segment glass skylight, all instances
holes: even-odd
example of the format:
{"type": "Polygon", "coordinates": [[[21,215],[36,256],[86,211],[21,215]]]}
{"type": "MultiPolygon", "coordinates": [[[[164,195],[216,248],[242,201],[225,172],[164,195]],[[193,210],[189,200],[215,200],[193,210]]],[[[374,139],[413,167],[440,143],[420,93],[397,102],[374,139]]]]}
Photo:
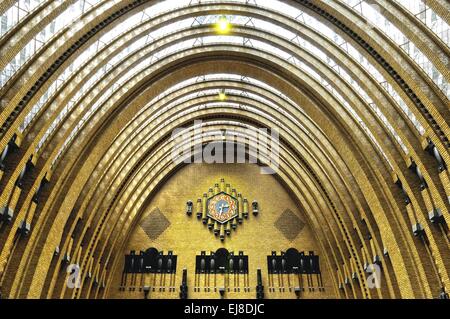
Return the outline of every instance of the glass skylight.
{"type": "Polygon", "coordinates": [[[364,17],[371,23],[382,31],[395,43],[404,51],[408,54],[411,58],[428,76],[444,94],[450,100],[450,86],[444,77],[424,53],[394,25],[381,14],[378,6],[368,3],[367,0],[341,0],[351,7],[357,12],[364,17]]]}
{"type": "MultiPolygon", "coordinates": [[[[358,83],[351,78],[349,74],[323,52],[305,40],[301,39],[297,44],[301,44],[313,54],[327,63],[349,83],[365,99],[366,103],[370,106],[399,144],[402,150],[406,153],[409,152],[392,126],[387,120],[378,107],[370,98],[366,92],[360,87],[358,83]]],[[[270,52],[305,69],[305,65],[295,57],[288,53],[280,49],[263,42],[256,40],[251,40],[248,44],[259,49],[270,52]]],[[[231,36],[210,36],[201,38],[201,44],[206,45],[209,43],[227,43],[239,45],[245,44],[243,37],[231,36]]],[[[255,27],[260,27],[277,32],[279,36],[287,37],[286,40],[297,36],[294,33],[290,32],[268,22],[256,19],[251,19],[252,23],[255,27]]],[[[39,149],[45,141],[48,136],[53,132],[57,125],[65,116],[68,111],[64,111],[52,125],[36,148],[39,149]]],[[[250,18],[241,16],[229,17],[234,25],[243,24],[247,24],[250,18]]],[[[164,28],[174,31],[179,28],[181,29],[187,25],[194,22],[188,19],[179,24],[173,25],[169,25],[164,28]]],[[[170,47],[155,53],[152,57],[151,62],[171,52],[174,48],[170,47]]],[[[209,16],[207,17],[193,18],[196,22],[201,21],[214,23],[220,16],[209,16]]],[[[91,85],[96,79],[103,75],[98,72],[83,86],[82,93],[84,88],[89,89],[91,85]]],[[[185,48],[198,44],[198,39],[185,41],[185,48]]],[[[325,87],[331,88],[328,82],[324,81],[315,71],[314,74],[321,84],[325,84],[325,87]]],[[[165,34],[156,29],[147,39],[155,39],[156,35],[165,34]]],[[[140,64],[147,65],[149,61],[142,61],[140,64]]],[[[107,72],[110,68],[105,67],[102,72],[107,72]]],[[[127,73],[132,74],[135,69],[131,69],[127,73]]],[[[115,61],[110,61],[111,68],[115,61]]],[[[338,91],[332,90],[333,94],[338,91]]],[[[75,103],[70,103],[71,107],[75,103]]]]}
{"type": "MultiPolygon", "coordinates": [[[[44,94],[26,117],[19,129],[23,132],[43,107],[79,69],[85,66],[95,57],[97,53],[122,35],[125,31],[165,12],[170,12],[176,9],[200,3],[222,3],[215,0],[169,0],[158,2],[142,11],[124,20],[77,56],[76,60],[66,68],[44,94]]],[[[376,79],[397,104],[421,135],[426,132],[395,88],[391,86],[379,71],[358,50],[327,26],[301,10],[286,3],[274,0],[234,0],[233,2],[267,8],[289,17],[315,30],[336,43],[376,79]]],[[[358,93],[378,117],[399,144],[402,150],[407,154],[407,149],[387,119],[365,90],[350,75],[344,68],[322,51],[296,33],[289,31],[281,26],[259,19],[242,16],[227,16],[233,25],[244,25],[267,31],[289,40],[311,53],[329,66],[358,93]]],[[[130,46],[108,61],[106,65],[93,75],[71,99],[54,121],[36,149],[39,149],[60,123],[90,88],[103,78],[112,68],[133,52],[170,33],[197,25],[206,25],[214,23],[220,16],[210,15],[181,20],[153,31],[133,41],[130,46]]],[[[88,1],[78,0],[41,31],[0,73],[0,85],[4,85],[25,62],[42,47],[42,45],[91,8],[99,4],[102,11],[113,5],[115,1],[92,0],[88,1]]],[[[172,53],[195,46],[207,45],[209,43],[224,43],[251,46],[280,56],[312,76],[343,103],[336,89],[311,68],[290,54],[265,42],[231,36],[207,37],[188,40],[155,52],[145,64],[138,67],[144,68],[172,53]]],[[[362,0],[342,0],[385,32],[411,56],[448,97],[450,93],[447,82],[422,52],[397,29],[372,7],[362,0]]],[[[422,0],[411,0],[401,3],[433,30],[439,30],[441,39],[448,45],[448,26],[428,7],[421,6],[422,0]],[[425,7],[425,14],[421,11],[425,7]]],[[[3,14],[10,15],[4,27],[2,22],[2,32],[8,32],[16,24],[39,5],[39,1],[31,1],[30,6],[17,16],[18,11],[12,14],[13,6],[3,14]]],[[[136,66],[122,77],[120,81],[112,86],[117,88],[138,69],[136,66]]],[[[28,3],[30,1],[17,1],[17,5],[28,3]]],[[[347,102],[344,106],[351,106],[347,102]]]]}
{"type": "MultiPolygon", "coordinates": [[[[7,33],[9,31],[26,17],[37,8],[43,5],[47,5],[48,3],[47,1],[37,0],[18,0],[1,15],[0,16],[0,37],[7,33]]],[[[64,0],[55,0],[54,3],[62,3],[64,0]]]]}
{"type": "MultiPolygon", "coordinates": [[[[87,112],[66,141],[59,154],[70,144],[77,132],[94,112],[114,94],[117,93],[117,89],[122,85],[131,79],[136,79],[140,77],[139,73],[148,68],[151,64],[167,55],[183,50],[189,49],[196,43],[196,39],[189,39],[166,48],[161,51],[156,52],[150,57],[141,61],[140,63],[128,71],[117,81],[109,88],[107,93],[102,93],[101,97],[95,102],[91,109],[87,112]]],[[[342,103],[352,116],[356,119],[359,124],[368,134],[368,135],[388,162],[390,166],[392,166],[373,135],[366,125],[349,104],[334,88],[314,71],[296,58],[278,48],[276,48],[267,43],[256,40],[252,40],[252,47],[254,47],[277,55],[288,60],[289,56],[292,64],[298,67],[307,73],[311,75],[342,103]]],[[[237,36],[208,36],[202,38],[201,45],[214,44],[229,44],[242,45],[244,42],[244,38],[237,36]]],[[[58,154],[53,163],[61,156],[58,154]]]]}
{"type": "Polygon", "coordinates": [[[450,28],[448,24],[435,12],[426,4],[426,1],[420,0],[393,0],[395,1],[404,7],[409,11],[417,18],[421,21],[432,31],[448,46],[450,46],[450,28]]]}
{"type": "MultiPolygon", "coordinates": [[[[347,72],[338,65],[323,52],[304,39],[300,39],[297,35],[269,22],[242,16],[231,16],[227,17],[232,21],[234,25],[246,25],[251,20],[253,27],[263,28],[267,30],[271,30],[275,33],[287,39],[296,38],[298,44],[309,50],[313,54],[326,62],[338,73],[355,88],[355,89],[375,111],[377,115],[382,114],[379,109],[357,82],[353,80],[347,72]]],[[[139,49],[138,43],[142,46],[145,45],[148,39],[153,39],[159,36],[165,35],[167,30],[175,31],[186,27],[194,23],[200,23],[199,21],[213,24],[217,20],[219,16],[206,16],[187,19],[181,21],[174,26],[171,24],[152,32],[146,38],[142,38],[139,42],[135,42],[134,49],[139,49]],[[162,28],[166,32],[161,32],[162,28]]],[[[108,65],[98,72],[86,82],[78,93],[79,97],[86,90],[118,61],[131,51],[127,49],[110,61],[108,65]]],[[[295,63],[302,63],[294,57],[280,49],[274,47],[263,42],[254,40],[246,43],[253,45],[253,42],[257,43],[259,48],[273,53],[295,63]]],[[[43,139],[38,145],[38,150],[42,145],[48,136],[53,132],[57,125],[65,116],[75,103],[71,101],[46,133],[43,139]]],[[[384,116],[379,116],[382,121],[393,135],[404,151],[407,152],[407,149],[393,128],[384,116]]],[[[243,40],[239,37],[221,36],[213,36],[214,42],[228,42],[233,39],[235,44],[243,44],[243,40]]],[[[205,37],[201,39],[202,44],[207,44],[212,37],[205,37]]],[[[155,60],[160,56],[165,54],[164,50],[153,55],[155,60]]],[[[29,124],[31,116],[27,116],[26,121],[22,127],[24,128],[29,124]]],[[[109,33],[104,36],[109,38],[109,33]]]]}
{"type": "MultiPolygon", "coordinates": [[[[283,3],[279,3],[280,6],[274,5],[274,1],[257,1],[256,3],[261,4],[271,9],[282,10],[288,13],[299,21],[317,30],[336,42],[342,47],[354,58],[370,71],[373,76],[381,83],[388,83],[381,74],[355,48],[346,42],[329,28],[314,18],[299,10],[283,3]]],[[[113,29],[105,34],[102,38],[92,45],[77,58],[72,65],[67,68],[70,74],[72,70],[76,70],[79,66],[92,57],[111,40],[117,37],[123,30],[127,30],[139,24],[168,10],[173,10],[173,1],[163,1],[152,6],[143,11],[136,14],[129,18],[113,29]]],[[[265,21],[238,16],[230,17],[233,24],[249,24],[253,25],[257,24],[258,28],[267,29],[272,31],[287,38],[291,37],[300,44],[299,37],[291,32],[277,25],[272,24],[265,21]]],[[[389,93],[408,117],[422,136],[424,134],[424,130],[413,114],[408,108],[406,104],[392,87],[385,87],[387,92],[389,93]]],[[[53,83],[49,90],[43,95],[38,103],[28,115],[20,128],[22,132],[29,124],[32,119],[51,95],[57,88],[57,83],[53,83]]],[[[169,31],[173,31],[174,25],[169,25],[162,28],[145,38],[140,38],[139,41],[134,42],[127,52],[133,51],[134,48],[148,42],[154,38],[161,36],[169,31]]],[[[188,19],[178,22],[177,30],[188,25],[205,24],[212,23],[216,20],[218,16],[206,16],[204,17],[196,17],[194,20],[188,19]]],[[[57,82],[62,83],[66,80],[67,72],[63,72],[57,82]]],[[[177,1],[177,6],[187,5],[196,1],[177,1]]],[[[111,61],[111,65],[120,60],[123,56],[122,52],[111,61]]],[[[243,0],[235,2],[247,2],[243,0]]],[[[305,40],[301,40],[305,44],[305,40]]]]}
{"type": "MultiPolygon", "coordinates": [[[[23,47],[19,53],[8,63],[4,69],[0,71],[0,86],[4,86],[9,79],[47,42],[54,36],[66,27],[70,25],[74,28],[73,22],[95,5],[102,1],[100,0],[79,0],[70,6],[50,23],[23,47]]],[[[113,4],[109,1],[103,7],[104,11],[113,4]]]]}

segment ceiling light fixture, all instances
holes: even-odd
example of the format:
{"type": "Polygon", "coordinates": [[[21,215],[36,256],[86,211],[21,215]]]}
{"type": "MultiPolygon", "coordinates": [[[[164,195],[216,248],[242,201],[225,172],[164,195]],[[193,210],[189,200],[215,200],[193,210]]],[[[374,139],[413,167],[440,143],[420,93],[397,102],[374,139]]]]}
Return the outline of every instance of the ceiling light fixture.
{"type": "Polygon", "coordinates": [[[216,24],[216,29],[217,33],[222,34],[226,34],[230,32],[231,30],[231,24],[228,20],[226,16],[221,16],[218,20],[216,24]]]}
{"type": "Polygon", "coordinates": [[[221,101],[225,101],[227,98],[226,94],[224,90],[221,90],[219,93],[219,100],[221,101]]]}

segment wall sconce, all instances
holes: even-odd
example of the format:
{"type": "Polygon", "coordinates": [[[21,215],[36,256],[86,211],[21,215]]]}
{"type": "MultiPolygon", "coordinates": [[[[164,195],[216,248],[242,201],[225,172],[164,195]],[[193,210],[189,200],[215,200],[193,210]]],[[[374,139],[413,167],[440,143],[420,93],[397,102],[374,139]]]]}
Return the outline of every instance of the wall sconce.
{"type": "Polygon", "coordinates": [[[438,208],[434,208],[433,210],[429,212],[429,220],[434,224],[443,223],[444,221],[442,213],[440,209],[438,208]]]}
{"type": "Polygon", "coordinates": [[[417,223],[413,225],[412,228],[414,236],[421,236],[425,234],[424,230],[421,224],[419,223],[417,223]]]}
{"type": "Polygon", "coordinates": [[[189,216],[191,216],[193,211],[193,202],[189,200],[186,204],[186,214],[189,216]]]}
{"type": "Polygon", "coordinates": [[[257,216],[259,213],[259,205],[257,201],[256,200],[252,202],[252,212],[254,216],[257,216]]]}

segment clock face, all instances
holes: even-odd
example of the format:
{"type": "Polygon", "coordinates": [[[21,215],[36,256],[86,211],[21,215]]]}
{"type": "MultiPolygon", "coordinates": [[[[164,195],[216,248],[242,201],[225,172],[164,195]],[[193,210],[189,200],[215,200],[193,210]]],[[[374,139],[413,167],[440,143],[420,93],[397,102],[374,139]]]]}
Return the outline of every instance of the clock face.
{"type": "Polygon", "coordinates": [[[230,195],[222,192],[208,199],[207,208],[207,216],[220,223],[225,223],[236,217],[238,214],[238,207],[236,199],[230,195]]]}

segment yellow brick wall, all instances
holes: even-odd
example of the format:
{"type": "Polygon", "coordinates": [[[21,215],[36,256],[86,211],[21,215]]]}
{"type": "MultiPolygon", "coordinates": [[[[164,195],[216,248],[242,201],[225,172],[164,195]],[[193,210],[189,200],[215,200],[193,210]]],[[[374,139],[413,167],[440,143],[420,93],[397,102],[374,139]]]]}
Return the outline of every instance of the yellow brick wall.
{"type": "MultiPolygon", "coordinates": [[[[195,257],[201,250],[214,251],[223,246],[233,252],[244,251],[249,257],[249,267],[251,292],[245,293],[241,289],[240,293],[230,292],[227,296],[231,298],[255,298],[256,274],[257,268],[262,268],[266,298],[295,298],[294,293],[269,293],[267,288],[268,284],[266,257],[274,250],[278,252],[294,246],[300,251],[313,251],[320,256],[322,255],[308,226],[305,226],[293,242],[289,242],[275,226],[275,222],[282,212],[289,209],[305,221],[303,215],[289,195],[273,176],[260,174],[257,165],[221,164],[207,165],[193,164],[182,169],[170,179],[149,204],[143,217],[144,218],[157,207],[164,214],[171,224],[155,241],[150,240],[139,225],[134,229],[124,255],[131,250],[139,251],[154,247],[165,252],[172,249],[178,257],[176,292],[168,293],[150,292],[150,298],[178,298],[182,269],[187,267],[188,273],[189,298],[219,298],[219,293],[193,293],[195,257]],[[196,200],[222,178],[251,202],[256,199],[260,207],[260,215],[255,217],[251,214],[223,243],[208,230],[195,216],[195,206],[196,200]],[[189,218],[185,213],[186,200],[194,201],[194,214],[189,218]]],[[[114,282],[110,291],[109,298],[143,298],[143,292],[118,291],[123,263],[123,259],[114,276],[114,282]]],[[[321,266],[326,292],[307,292],[301,297],[310,298],[327,298],[334,297],[328,270],[322,259],[321,266]]]]}

